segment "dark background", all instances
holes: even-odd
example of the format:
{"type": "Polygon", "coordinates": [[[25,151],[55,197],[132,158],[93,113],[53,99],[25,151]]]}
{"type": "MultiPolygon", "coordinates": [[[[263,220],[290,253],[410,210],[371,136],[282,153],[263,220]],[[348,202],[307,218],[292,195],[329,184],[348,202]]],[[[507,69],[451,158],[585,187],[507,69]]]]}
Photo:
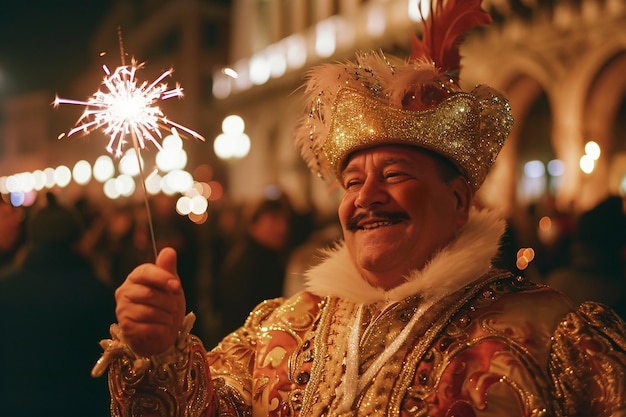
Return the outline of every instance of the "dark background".
{"type": "Polygon", "coordinates": [[[89,43],[108,9],[112,6],[113,0],[4,0],[0,8],[0,98],[42,89],[54,91],[62,89],[83,72],[92,58],[89,43]]]}

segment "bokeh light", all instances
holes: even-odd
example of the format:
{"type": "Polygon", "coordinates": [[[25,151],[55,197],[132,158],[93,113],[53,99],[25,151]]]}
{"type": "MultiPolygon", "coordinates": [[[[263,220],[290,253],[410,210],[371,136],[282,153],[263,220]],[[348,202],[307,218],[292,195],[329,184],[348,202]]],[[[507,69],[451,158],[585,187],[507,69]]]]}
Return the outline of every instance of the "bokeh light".
{"type": "Polygon", "coordinates": [[[62,188],[66,187],[71,181],[72,177],[70,169],[64,165],[60,165],[55,169],[54,173],[54,177],[56,185],[62,188]]]}
{"type": "Polygon", "coordinates": [[[92,176],[92,169],[90,164],[85,160],[79,160],[74,166],[72,170],[72,176],[75,182],[80,185],[86,185],[91,180],[92,176]]]}
{"type": "Polygon", "coordinates": [[[93,175],[95,179],[99,182],[103,183],[113,177],[115,173],[115,167],[112,160],[110,156],[106,155],[102,155],[96,159],[93,168],[93,175]]]}

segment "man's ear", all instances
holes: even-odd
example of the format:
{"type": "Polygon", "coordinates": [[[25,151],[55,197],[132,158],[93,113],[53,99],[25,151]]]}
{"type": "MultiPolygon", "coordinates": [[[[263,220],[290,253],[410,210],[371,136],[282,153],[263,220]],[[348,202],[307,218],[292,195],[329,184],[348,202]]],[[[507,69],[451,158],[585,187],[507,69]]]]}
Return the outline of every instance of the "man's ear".
{"type": "Polygon", "coordinates": [[[461,226],[467,222],[471,205],[473,201],[474,193],[466,178],[460,175],[450,181],[449,185],[450,185],[457,204],[456,208],[458,216],[457,217],[461,226]]]}

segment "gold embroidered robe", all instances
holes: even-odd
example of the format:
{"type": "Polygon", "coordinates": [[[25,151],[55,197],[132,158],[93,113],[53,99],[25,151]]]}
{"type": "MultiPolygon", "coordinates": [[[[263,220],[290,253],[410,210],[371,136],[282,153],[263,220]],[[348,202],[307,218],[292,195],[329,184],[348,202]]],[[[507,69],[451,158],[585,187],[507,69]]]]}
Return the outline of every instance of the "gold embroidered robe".
{"type": "Polygon", "coordinates": [[[403,344],[356,396],[348,412],[337,413],[337,388],[342,382],[351,326],[359,325],[361,334],[358,350],[360,375],[364,373],[368,367],[399,334],[418,308],[419,297],[410,297],[380,312],[376,306],[370,306],[361,323],[354,323],[356,304],[335,298],[320,298],[307,293],[300,294],[283,303],[277,300],[263,303],[253,314],[244,327],[227,338],[208,356],[222,411],[227,415],[280,416],[524,416],[591,416],[610,415],[626,407],[626,347],[624,343],[624,323],[610,311],[595,303],[586,303],[577,310],[560,294],[544,286],[494,271],[477,285],[469,286],[447,297],[424,314],[403,344]]]}
{"type": "MultiPolygon", "coordinates": [[[[434,417],[539,416],[626,416],[626,326],[612,311],[594,302],[575,307],[561,293],[489,266],[504,226],[487,213],[475,211],[460,235],[422,270],[414,272],[401,286],[386,292],[369,286],[359,277],[344,246],[328,251],[328,258],[309,272],[308,290],[286,300],[269,300],[259,305],[241,328],[230,335],[204,357],[195,353],[194,358],[204,363],[187,366],[187,374],[175,388],[140,382],[112,391],[113,408],[119,415],[141,415],[130,413],[134,392],[170,394],[177,406],[159,407],[159,399],[150,404],[156,415],[166,408],[181,416],[347,416],[430,416],[434,417]],[[178,392],[186,388],[192,395],[178,392]],[[210,375],[210,381],[197,381],[210,375]]],[[[119,360],[112,365],[112,387],[124,379],[119,360]]]]}

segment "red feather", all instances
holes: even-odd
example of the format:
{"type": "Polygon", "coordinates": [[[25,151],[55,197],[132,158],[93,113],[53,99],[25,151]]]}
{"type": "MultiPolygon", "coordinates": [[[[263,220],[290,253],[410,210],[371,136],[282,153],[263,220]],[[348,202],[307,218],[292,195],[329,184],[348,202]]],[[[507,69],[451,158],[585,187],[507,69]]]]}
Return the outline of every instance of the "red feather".
{"type": "Polygon", "coordinates": [[[427,20],[423,20],[423,39],[419,40],[414,34],[411,41],[412,49],[411,60],[426,59],[434,62],[436,67],[444,73],[453,72],[457,73],[460,68],[460,61],[459,46],[464,34],[475,27],[492,22],[491,16],[481,7],[481,0],[432,0],[430,4],[430,13],[427,20]]]}

